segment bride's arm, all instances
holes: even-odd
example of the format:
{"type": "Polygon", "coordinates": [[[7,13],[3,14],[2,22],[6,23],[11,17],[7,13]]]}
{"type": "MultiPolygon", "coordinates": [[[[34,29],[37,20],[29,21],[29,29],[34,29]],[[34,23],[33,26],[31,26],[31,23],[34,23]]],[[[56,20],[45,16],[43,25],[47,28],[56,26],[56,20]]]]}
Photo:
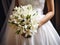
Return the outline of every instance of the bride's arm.
{"type": "Polygon", "coordinates": [[[54,16],[54,0],[46,0],[47,2],[48,12],[44,18],[39,22],[39,27],[43,25],[44,24],[54,16]]]}

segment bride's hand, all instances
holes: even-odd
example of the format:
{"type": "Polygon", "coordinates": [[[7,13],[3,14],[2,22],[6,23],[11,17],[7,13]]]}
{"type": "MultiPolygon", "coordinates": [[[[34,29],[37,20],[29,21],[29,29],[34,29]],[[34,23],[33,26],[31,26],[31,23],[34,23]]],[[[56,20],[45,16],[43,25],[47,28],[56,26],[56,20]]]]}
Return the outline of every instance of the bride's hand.
{"type": "Polygon", "coordinates": [[[42,22],[37,23],[39,24],[38,27],[39,28],[43,25],[42,22]]]}

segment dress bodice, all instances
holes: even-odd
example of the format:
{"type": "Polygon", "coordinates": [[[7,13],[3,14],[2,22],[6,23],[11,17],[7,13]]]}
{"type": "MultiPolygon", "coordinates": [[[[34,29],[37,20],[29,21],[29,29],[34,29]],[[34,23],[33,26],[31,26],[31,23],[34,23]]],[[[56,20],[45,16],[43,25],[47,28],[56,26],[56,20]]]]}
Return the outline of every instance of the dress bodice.
{"type": "Polygon", "coordinates": [[[34,7],[33,8],[37,9],[35,8],[39,8],[43,10],[44,6],[45,0],[18,0],[20,6],[21,5],[25,5],[30,4],[34,7]]]}

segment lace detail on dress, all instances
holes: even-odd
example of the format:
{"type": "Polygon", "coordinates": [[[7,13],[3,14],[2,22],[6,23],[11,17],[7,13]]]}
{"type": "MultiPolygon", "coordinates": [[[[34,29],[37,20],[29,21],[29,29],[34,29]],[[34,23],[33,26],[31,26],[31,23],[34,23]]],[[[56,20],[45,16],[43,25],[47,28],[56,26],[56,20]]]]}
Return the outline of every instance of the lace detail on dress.
{"type": "Polygon", "coordinates": [[[37,9],[35,8],[39,8],[43,10],[44,6],[45,0],[18,0],[20,6],[23,5],[31,4],[33,7],[33,8],[37,9]]]}

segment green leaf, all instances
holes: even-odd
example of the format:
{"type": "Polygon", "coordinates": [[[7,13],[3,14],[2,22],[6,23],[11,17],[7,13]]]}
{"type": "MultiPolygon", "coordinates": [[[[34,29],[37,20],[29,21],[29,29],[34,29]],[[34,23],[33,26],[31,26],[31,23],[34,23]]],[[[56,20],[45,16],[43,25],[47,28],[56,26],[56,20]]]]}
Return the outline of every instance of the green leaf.
{"type": "Polygon", "coordinates": [[[15,19],[18,19],[17,15],[16,17],[15,15],[15,19]]]}
{"type": "Polygon", "coordinates": [[[21,18],[24,18],[24,15],[21,14],[21,16],[20,14],[21,18]]]}
{"type": "Polygon", "coordinates": [[[31,29],[31,26],[27,26],[27,29],[31,29]]]}
{"type": "Polygon", "coordinates": [[[20,32],[20,30],[17,30],[16,33],[19,34],[20,32]]]}
{"type": "Polygon", "coordinates": [[[26,18],[27,20],[31,18],[31,15],[27,15],[26,18]]]}

